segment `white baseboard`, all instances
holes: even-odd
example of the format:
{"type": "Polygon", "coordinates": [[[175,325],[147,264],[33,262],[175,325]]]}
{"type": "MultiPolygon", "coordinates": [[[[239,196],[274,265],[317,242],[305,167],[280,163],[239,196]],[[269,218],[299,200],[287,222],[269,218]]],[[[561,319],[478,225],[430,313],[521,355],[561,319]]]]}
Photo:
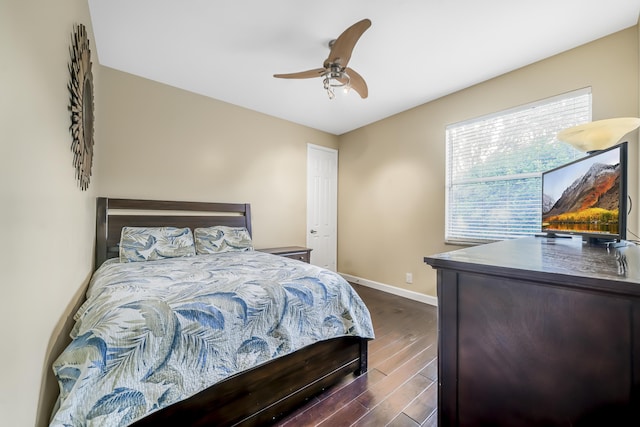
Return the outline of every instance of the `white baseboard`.
{"type": "Polygon", "coordinates": [[[435,297],[412,291],[381,283],[344,273],[338,273],[346,280],[350,282],[365,286],[385,292],[403,297],[424,303],[434,306],[437,306],[437,298],[435,297]]]}

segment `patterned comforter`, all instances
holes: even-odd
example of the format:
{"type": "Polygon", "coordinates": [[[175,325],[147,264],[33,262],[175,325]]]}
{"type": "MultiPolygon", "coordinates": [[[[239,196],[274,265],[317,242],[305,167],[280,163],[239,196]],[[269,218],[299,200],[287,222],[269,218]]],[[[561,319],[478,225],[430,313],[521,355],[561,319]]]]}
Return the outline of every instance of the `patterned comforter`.
{"type": "Polygon", "coordinates": [[[297,350],[318,341],[346,335],[373,338],[374,334],[368,310],[351,286],[340,276],[330,271],[298,261],[256,251],[202,255],[145,262],[121,263],[109,260],[96,271],[87,292],[87,300],[75,315],[76,323],[71,334],[72,342],[54,363],[53,369],[60,386],[60,395],[51,422],[51,426],[124,426],[152,412],[188,397],[236,373],[297,350]]]}

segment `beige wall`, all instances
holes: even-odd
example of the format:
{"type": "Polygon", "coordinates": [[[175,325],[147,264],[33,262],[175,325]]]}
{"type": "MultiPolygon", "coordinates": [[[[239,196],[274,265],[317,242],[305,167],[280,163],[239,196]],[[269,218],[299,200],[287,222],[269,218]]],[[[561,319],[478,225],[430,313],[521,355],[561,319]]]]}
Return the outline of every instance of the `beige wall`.
{"type": "Polygon", "coordinates": [[[103,196],[140,198],[251,203],[252,211],[254,245],[258,247],[306,245],[306,161],[307,143],[337,148],[338,140],[335,136],[131,75],[104,67],[102,71],[101,87],[103,96],[99,100],[101,125],[98,134],[101,146],[101,155],[97,160],[100,172],[98,193],[103,196]]]}
{"type": "MultiPolygon", "coordinates": [[[[74,23],[83,23],[88,27],[90,40],[94,40],[86,0],[38,1],[34,0],[4,1],[0,2],[0,53],[2,60],[0,71],[0,221],[3,226],[3,242],[0,246],[0,263],[2,295],[0,299],[0,424],[6,426],[46,425],[58,390],[51,371],[52,362],[68,340],[69,316],[82,294],[92,268],[92,251],[94,236],[94,218],[95,176],[88,191],[79,191],[72,162],[69,112],[68,73],[69,50],[74,23]]],[[[100,74],[94,57],[94,82],[99,83],[100,74]]]]}
{"type": "MultiPolygon", "coordinates": [[[[449,124],[513,107],[576,89],[592,86],[593,119],[638,115],[638,30],[636,26],[610,36],[434,101],[344,135],[340,137],[338,271],[362,278],[435,296],[436,273],[422,262],[424,256],[457,248],[444,243],[445,163],[445,127],[449,124]],[[414,284],[405,284],[405,272],[413,272],[414,284]]],[[[637,144],[630,144],[629,192],[636,206],[640,205],[638,194],[637,144]]],[[[638,235],[638,211],[636,207],[630,218],[629,228],[638,235]]],[[[633,132],[631,140],[637,141],[637,133],[633,132]]]]}

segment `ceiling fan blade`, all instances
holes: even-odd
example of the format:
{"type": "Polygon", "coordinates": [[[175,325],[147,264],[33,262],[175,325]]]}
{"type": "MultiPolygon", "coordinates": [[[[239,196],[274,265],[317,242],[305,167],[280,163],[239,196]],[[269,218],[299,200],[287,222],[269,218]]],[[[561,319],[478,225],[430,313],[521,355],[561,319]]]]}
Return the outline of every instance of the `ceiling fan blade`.
{"type": "Polygon", "coordinates": [[[368,97],[368,88],[366,83],[362,76],[354,70],[350,68],[346,68],[346,72],[350,78],[350,84],[351,88],[357,92],[363,99],[368,97]]]}
{"type": "Polygon", "coordinates": [[[285,74],[276,74],[272,75],[276,78],[295,79],[301,79],[319,77],[327,71],[323,68],[319,68],[300,72],[285,74]]]}
{"type": "Polygon", "coordinates": [[[342,67],[345,67],[349,61],[354,47],[361,36],[371,25],[371,21],[368,19],[363,19],[345,30],[333,43],[329,56],[324,63],[325,69],[331,64],[338,64],[342,67]]]}

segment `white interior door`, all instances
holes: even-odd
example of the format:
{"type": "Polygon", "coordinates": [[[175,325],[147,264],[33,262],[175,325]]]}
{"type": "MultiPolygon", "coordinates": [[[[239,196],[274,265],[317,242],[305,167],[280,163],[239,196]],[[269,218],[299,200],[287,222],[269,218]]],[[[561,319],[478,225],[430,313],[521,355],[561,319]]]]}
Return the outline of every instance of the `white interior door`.
{"type": "Polygon", "coordinates": [[[314,145],[308,143],[307,170],[307,247],[311,248],[311,263],[336,272],[337,264],[337,170],[338,154],[337,150],[314,145]]]}

